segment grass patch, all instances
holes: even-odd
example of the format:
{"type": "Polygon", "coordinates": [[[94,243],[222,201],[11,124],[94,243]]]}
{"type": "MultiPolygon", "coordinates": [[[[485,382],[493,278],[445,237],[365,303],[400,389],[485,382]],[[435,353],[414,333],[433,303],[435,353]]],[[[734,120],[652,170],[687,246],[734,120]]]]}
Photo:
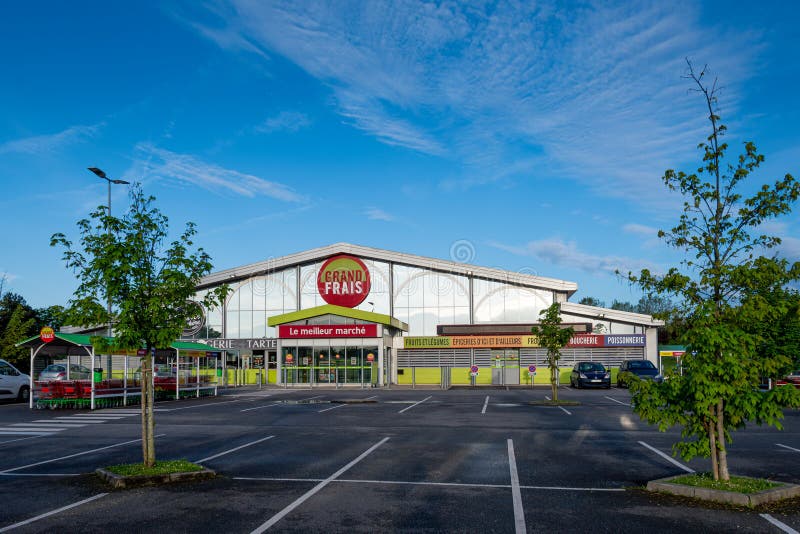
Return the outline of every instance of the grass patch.
{"type": "Polygon", "coordinates": [[[186,460],[168,460],[166,461],[157,461],[153,467],[149,468],[145,467],[143,463],[131,464],[123,464],[107,467],[107,470],[121,476],[154,475],[161,475],[186,472],[193,472],[205,469],[201,466],[190,462],[186,460]]]}
{"type": "Polygon", "coordinates": [[[714,489],[740,493],[745,494],[750,494],[758,492],[783,485],[783,484],[765,479],[751,478],[747,477],[731,476],[729,481],[715,481],[712,474],[708,473],[697,473],[699,474],[688,475],[676,478],[669,481],[669,483],[714,489]]]}
{"type": "Polygon", "coordinates": [[[560,400],[556,401],[548,400],[535,400],[533,401],[529,401],[529,405],[550,406],[577,406],[581,404],[580,402],[572,400],[560,400]]]}

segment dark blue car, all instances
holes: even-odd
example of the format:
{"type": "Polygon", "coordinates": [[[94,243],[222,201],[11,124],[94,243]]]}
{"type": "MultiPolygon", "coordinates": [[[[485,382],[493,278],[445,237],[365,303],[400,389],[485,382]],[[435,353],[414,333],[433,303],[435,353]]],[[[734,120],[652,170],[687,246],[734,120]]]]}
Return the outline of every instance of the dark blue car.
{"type": "Polygon", "coordinates": [[[617,378],[617,387],[627,387],[629,383],[634,376],[642,380],[653,380],[659,382],[663,379],[655,365],[651,361],[643,359],[634,359],[632,360],[624,360],[621,365],[617,378]]]}
{"type": "Polygon", "coordinates": [[[577,362],[574,366],[570,378],[571,387],[581,388],[586,387],[603,387],[607,389],[611,387],[611,374],[600,362],[593,362],[586,361],[582,362],[577,362]]]}

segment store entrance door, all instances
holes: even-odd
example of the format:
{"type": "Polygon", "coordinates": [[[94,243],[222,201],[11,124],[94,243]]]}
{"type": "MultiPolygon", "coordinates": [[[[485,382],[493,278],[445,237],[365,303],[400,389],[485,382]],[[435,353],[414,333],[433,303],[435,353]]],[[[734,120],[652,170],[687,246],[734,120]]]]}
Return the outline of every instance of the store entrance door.
{"type": "Polygon", "coordinates": [[[492,361],[492,385],[520,385],[519,349],[492,349],[491,353],[492,361]]]}

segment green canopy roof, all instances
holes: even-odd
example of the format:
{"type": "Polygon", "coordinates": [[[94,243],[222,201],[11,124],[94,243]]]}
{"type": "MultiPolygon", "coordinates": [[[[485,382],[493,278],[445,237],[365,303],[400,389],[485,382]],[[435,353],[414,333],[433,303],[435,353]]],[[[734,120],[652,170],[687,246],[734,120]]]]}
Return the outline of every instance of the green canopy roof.
{"type": "MultiPolygon", "coordinates": [[[[97,336],[91,336],[84,334],[77,334],[59,333],[57,332],[53,341],[48,343],[49,346],[92,346],[91,338],[97,336]]],[[[176,341],[171,343],[169,348],[180,350],[214,351],[217,350],[208,345],[200,343],[181,341],[176,341]]],[[[35,347],[44,343],[39,336],[34,336],[16,344],[17,347],[35,347]]],[[[113,343],[114,337],[98,336],[113,343]]]]}
{"type": "Polygon", "coordinates": [[[302,320],[329,314],[393,327],[403,331],[408,331],[408,324],[388,315],[328,304],[320,306],[274,316],[268,319],[268,326],[276,326],[302,320]]]}

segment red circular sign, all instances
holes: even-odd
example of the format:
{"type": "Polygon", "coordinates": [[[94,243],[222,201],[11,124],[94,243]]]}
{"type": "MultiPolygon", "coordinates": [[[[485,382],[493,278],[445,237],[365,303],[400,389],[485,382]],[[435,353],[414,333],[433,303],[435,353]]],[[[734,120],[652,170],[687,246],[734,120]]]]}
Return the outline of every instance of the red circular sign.
{"type": "Polygon", "coordinates": [[[319,293],[325,301],[329,304],[353,308],[363,302],[369,293],[371,286],[370,273],[363,261],[356,257],[348,255],[337,255],[327,260],[321,267],[318,274],[317,283],[319,293]]]}
{"type": "Polygon", "coordinates": [[[40,333],[40,338],[43,342],[48,343],[53,341],[55,337],[55,333],[52,327],[44,326],[46,327],[41,328],[40,333]]]}
{"type": "Polygon", "coordinates": [[[367,356],[367,360],[370,362],[373,362],[375,358],[373,353],[369,353],[367,356]]]}

